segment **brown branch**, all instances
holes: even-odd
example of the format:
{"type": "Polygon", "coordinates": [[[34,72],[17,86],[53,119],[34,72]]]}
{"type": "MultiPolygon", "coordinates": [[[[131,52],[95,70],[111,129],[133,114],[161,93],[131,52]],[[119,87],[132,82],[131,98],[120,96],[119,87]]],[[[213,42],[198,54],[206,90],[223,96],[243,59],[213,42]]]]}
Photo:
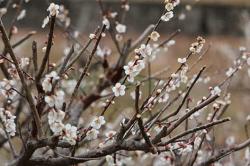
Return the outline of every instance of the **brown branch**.
{"type": "Polygon", "coordinates": [[[189,134],[195,133],[195,132],[203,130],[209,128],[213,126],[219,125],[219,124],[227,122],[231,120],[230,118],[225,118],[225,119],[214,121],[207,124],[205,124],[201,126],[191,129],[188,130],[182,133],[175,136],[166,142],[158,144],[161,146],[164,146],[170,144],[168,143],[174,142],[174,141],[183,137],[189,134]]]}
{"type": "Polygon", "coordinates": [[[163,129],[160,133],[156,135],[152,142],[154,143],[158,143],[161,139],[162,138],[168,135],[169,134],[176,128],[184,121],[188,118],[194,113],[198,111],[211,103],[217,99],[220,96],[217,95],[213,96],[209,98],[197,106],[195,107],[187,113],[184,115],[178,120],[167,129],[167,132],[166,129],[163,129]]]}
{"type": "Polygon", "coordinates": [[[250,146],[250,139],[249,139],[244,142],[238,145],[234,146],[230,148],[220,150],[218,153],[210,157],[205,161],[203,163],[199,164],[199,166],[208,165],[209,165],[219,160],[224,157],[229,155],[235,152],[243,149],[249,146],[250,146]]]}
{"type": "Polygon", "coordinates": [[[163,121],[170,118],[170,117],[174,116],[178,114],[182,107],[185,103],[185,102],[194,86],[200,77],[202,73],[203,73],[206,68],[207,67],[203,67],[198,74],[190,86],[185,94],[185,95],[181,103],[178,107],[176,111],[170,114],[163,119],[163,121]]]}
{"type": "Polygon", "coordinates": [[[37,58],[37,45],[36,41],[33,41],[32,44],[32,55],[33,65],[35,73],[35,75],[38,69],[37,58]]]}
{"type": "Polygon", "coordinates": [[[30,32],[25,36],[18,41],[14,44],[12,46],[13,49],[17,47],[23,43],[35,34],[36,34],[36,31],[32,31],[30,32]]]}
{"type": "Polygon", "coordinates": [[[50,62],[48,62],[49,60],[50,52],[53,44],[54,28],[55,26],[56,16],[52,16],[51,18],[50,29],[48,38],[48,42],[47,42],[45,55],[42,61],[42,63],[38,72],[36,76],[36,81],[38,81],[39,82],[46,67],[46,64],[50,62]]]}
{"type": "Polygon", "coordinates": [[[102,38],[102,33],[105,31],[106,27],[107,26],[103,25],[102,29],[98,37],[94,47],[90,55],[89,56],[87,63],[84,68],[78,81],[76,86],[75,87],[71,97],[70,100],[68,108],[70,108],[73,101],[77,94],[77,91],[83,79],[86,75],[91,62],[94,55],[100,42],[102,38]]]}

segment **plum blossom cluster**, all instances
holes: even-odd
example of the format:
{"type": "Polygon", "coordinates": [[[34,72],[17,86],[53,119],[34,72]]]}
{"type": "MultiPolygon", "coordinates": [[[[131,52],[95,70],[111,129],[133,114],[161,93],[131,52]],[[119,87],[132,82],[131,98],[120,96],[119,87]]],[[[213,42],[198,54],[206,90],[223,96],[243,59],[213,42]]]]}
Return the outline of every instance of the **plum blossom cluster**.
{"type": "Polygon", "coordinates": [[[11,112],[3,108],[0,108],[0,120],[3,126],[4,126],[4,131],[5,129],[7,133],[11,136],[15,136],[16,130],[16,126],[15,122],[16,116],[13,116],[11,112]]]}
{"type": "Polygon", "coordinates": [[[181,2],[178,0],[165,0],[165,8],[167,12],[162,16],[161,15],[161,20],[166,22],[170,20],[170,19],[174,17],[173,9],[174,11],[174,8],[181,2]]]}
{"type": "Polygon", "coordinates": [[[61,111],[63,110],[55,109],[50,109],[48,115],[48,121],[51,131],[55,134],[53,135],[61,136],[63,140],[71,144],[71,145],[75,145],[76,144],[77,136],[77,127],[73,126],[69,124],[64,125],[63,122],[63,121],[65,117],[65,112],[61,111]]]}
{"type": "MultiPolygon", "coordinates": [[[[48,13],[49,11],[49,16],[46,17],[43,21],[42,28],[45,28],[47,24],[48,24],[51,17],[57,17],[59,13],[60,6],[54,3],[51,3],[47,9],[48,13]]],[[[63,18],[61,17],[60,17],[61,19],[63,18]]]]}
{"type": "Polygon", "coordinates": [[[91,125],[90,123],[91,128],[88,132],[87,130],[86,137],[88,140],[93,140],[97,138],[99,133],[99,130],[106,122],[103,116],[98,116],[100,117],[95,117],[91,123],[91,125]]]}
{"type": "Polygon", "coordinates": [[[60,79],[60,78],[57,73],[56,71],[52,71],[52,72],[46,75],[45,76],[45,77],[42,83],[43,90],[46,92],[51,92],[52,90],[52,85],[54,81],[55,83],[55,81],[60,79]]]}
{"type": "Polygon", "coordinates": [[[191,46],[189,50],[193,53],[195,54],[196,53],[200,53],[205,43],[205,39],[199,36],[198,38],[197,36],[197,41],[191,44],[191,46]]]}

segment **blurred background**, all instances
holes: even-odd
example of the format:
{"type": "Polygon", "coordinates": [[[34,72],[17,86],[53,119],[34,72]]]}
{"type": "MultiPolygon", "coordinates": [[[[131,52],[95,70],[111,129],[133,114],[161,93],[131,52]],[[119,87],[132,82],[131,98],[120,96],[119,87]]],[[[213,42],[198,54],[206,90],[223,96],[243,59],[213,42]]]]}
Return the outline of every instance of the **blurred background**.
{"type": "MultiPolygon", "coordinates": [[[[208,68],[206,76],[215,76],[216,79],[211,81],[210,85],[212,86],[224,79],[226,70],[233,64],[233,60],[239,55],[239,48],[243,46],[249,49],[250,43],[250,0],[181,0],[181,4],[175,9],[175,17],[169,22],[160,26],[159,31],[161,35],[161,40],[165,39],[172,33],[178,29],[181,29],[181,33],[175,38],[176,42],[175,46],[171,47],[167,53],[163,53],[157,59],[152,66],[154,72],[168,66],[174,70],[177,65],[176,58],[183,57],[187,54],[190,44],[195,40],[198,35],[205,37],[207,42],[211,47],[208,53],[203,60],[200,66],[205,64],[208,68]]],[[[230,83],[229,90],[232,94],[232,104],[227,115],[232,116],[232,123],[237,125],[224,126],[223,130],[227,130],[232,135],[237,135],[236,139],[242,140],[244,133],[244,124],[242,122],[250,112],[249,106],[250,98],[250,78],[246,70],[242,70],[234,80],[230,83]]],[[[64,4],[69,11],[69,15],[73,29],[80,32],[82,34],[79,38],[83,43],[87,41],[88,36],[97,26],[101,24],[102,19],[98,5],[95,0],[56,0],[52,2],[60,4],[64,4]]],[[[31,1],[23,6],[26,11],[26,17],[18,22],[17,25],[19,32],[13,39],[18,38],[30,30],[36,30],[38,33],[29,42],[18,49],[20,56],[30,56],[31,52],[31,44],[32,40],[37,40],[40,48],[43,48],[48,28],[42,29],[41,27],[43,19],[47,16],[46,10],[48,6],[48,0],[29,0],[31,1]]],[[[125,23],[128,28],[127,38],[135,39],[147,28],[149,24],[155,23],[163,11],[163,0],[129,0],[130,4],[130,10],[125,19],[125,23]]],[[[61,58],[63,54],[63,50],[67,45],[63,39],[62,31],[58,29],[55,36],[55,46],[52,51],[56,60],[61,58]]],[[[106,8],[112,8],[112,11],[120,11],[120,0],[104,0],[106,8]]],[[[2,18],[8,28],[13,17],[14,9],[10,9],[9,13],[2,18]]],[[[196,94],[201,97],[209,90],[207,89],[199,89],[196,94]]],[[[0,0],[0,8],[6,4],[8,0],[0,0]]],[[[112,43],[108,43],[102,42],[100,45],[114,47],[112,43]]],[[[199,66],[197,66],[195,71],[199,70],[199,66]]]]}

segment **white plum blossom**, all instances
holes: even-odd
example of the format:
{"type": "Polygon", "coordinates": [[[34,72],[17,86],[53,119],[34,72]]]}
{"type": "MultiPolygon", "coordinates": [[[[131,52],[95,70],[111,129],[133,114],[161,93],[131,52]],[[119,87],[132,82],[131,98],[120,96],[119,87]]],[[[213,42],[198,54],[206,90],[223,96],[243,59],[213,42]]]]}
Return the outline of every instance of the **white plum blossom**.
{"type": "Polygon", "coordinates": [[[176,44],[176,41],[175,40],[171,40],[167,42],[167,46],[170,47],[176,44]]]}
{"type": "Polygon", "coordinates": [[[0,108],[0,120],[4,126],[5,129],[7,133],[11,136],[15,136],[16,130],[16,125],[14,121],[16,117],[17,116],[13,116],[10,111],[3,109],[5,108],[0,108]]]}
{"type": "Polygon", "coordinates": [[[96,38],[96,35],[92,33],[89,35],[89,37],[91,40],[96,38]]]}
{"type": "Polygon", "coordinates": [[[95,117],[93,121],[91,123],[91,127],[93,127],[95,129],[100,129],[102,125],[104,125],[106,122],[103,116],[98,116],[100,117],[95,117]]]}
{"type": "Polygon", "coordinates": [[[93,140],[97,138],[99,133],[99,131],[93,128],[87,132],[86,135],[86,139],[89,140],[93,140]]]}
{"type": "Polygon", "coordinates": [[[112,89],[113,92],[116,97],[123,96],[125,95],[125,92],[126,86],[121,84],[122,83],[116,83],[114,87],[112,89]]]}
{"type": "Polygon", "coordinates": [[[51,79],[49,78],[45,78],[42,83],[43,90],[46,92],[50,92],[52,90],[52,86],[51,79]]]}
{"type": "Polygon", "coordinates": [[[211,90],[211,94],[215,96],[216,95],[220,95],[221,93],[221,89],[217,86],[215,87],[211,90]]]}
{"type": "Polygon", "coordinates": [[[135,62],[131,61],[127,63],[129,64],[123,67],[125,71],[125,74],[129,76],[128,79],[129,82],[134,82],[134,77],[136,77],[141,71],[142,70],[145,68],[145,64],[143,60],[138,60],[135,62]]]}
{"type": "Polygon", "coordinates": [[[235,72],[235,68],[234,70],[231,66],[226,72],[226,76],[231,77],[229,76],[233,76],[231,75],[235,72]]]}
{"type": "Polygon", "coordinates": [[[52,72],[46,75],[45,74],[45,78],[42,83],[43,90],[46,92],[50,92],[52,89],[52,85],[53,81],[58,80],[60,78],[57,73],[58,72],[53,71],[52,72]]]}
{"type": "Polygon", "coordinates": [[[186,58],[178,58],[178,63],[184,64],[188,61],[187,60],[186,58]]]}
{"type": "Polygon", "coordinates": [[[69,124],[66,124],[63,130],[64,132],[63,131],[63,135],[62,139],[67,142],[71,144],[71,145],[75,145],[76,144],[77,136],[77,127],[73,126],[69,124]]]}
{"type": "Polygon", "coordinates": [[[53,16],[57,16],[59,14],[59,10],[60,6],[54,3],[51,3],[48,8],[47,10],[50,14],[48,15],[53,16]]]}
{"type": "MultiPolygon", "coordinates": [[[[145,68],[145,62],[142,60],[138,60],[136,65],[135,66],[135,70],[138,72],[139,72],[145,68]]],[[[138,74],[139,74],[140,73],[138,73],[138,74]]]]}
{"type": "Polygon", "coordinates": [[[161,15],[161,20],[165,22],[171,21],[169,20],[174,17],[174,13],[172,11],[168,11],[170,12],[166,12],[162,17],[161,15]]]}
{"type": "Polygon", "coordinates": [[[48,122],[51,130],[55,135],[59,135],[62,136],[62,140],[63,140],[69,143],[69,144],[74,145],[76,144],[77,136],[77,127],[73,126],[69,124],[64,125],[63,122],[62,122],[65,117],[65,112],[64,112],[60,110],[51,109],[48,114],[48,122]]]}
{"type": "Polygon", "coordinates": [[[45,97],[45,101],[49,106],[50,107],[56,107],[57,109],[61,109],[63,105],[65,93],[61,90],[57,90],[59,91],[56,91],[54,95],[46,96],[45,97]]]}
{"type": "Polygon", "coordinates": [[[113,139],[117,132],[112,130],[112,131],[107,132],[105,135],[108,139],[113,139]]]}
{"type": "Polygon", "coordinates": [[[159,37],[160,39],[160,35],[157,31],[153,31],[150,36],[150,38],[154,41],[158,41],[159,37]]]}
{"type": "Polygon", "coordinates": [[[126,27],[127,29],[126,25],[121,24],[117,24],[116,27],[116,31],[119,33],[125,33],[126,31],[126,27]]]}
{"type": "Polygon", "coordinates": [[[135,70],[135,69],[134,65],[135,67],[134,62],[131,61],[127,63],[129,64],[123,67],[125,71],[126,76],[127,75],[131,75],[135,70]]]}
{"type": "Polygon", "coordinates": [[[52,72],[46,75],[45,77],[50,78],[54,79],[52,80],[56,80],[60,79],[60,78],[57,73],[56,71],[52,71],[52,72]]]}
{"type": "Polygon", "coordinates": [[[205,43],[205,39],[199,36],[198,38],[197,36],[197,41],[191,44],[191,46],[189,50],[194,54],[196,53],[200,53],[205,43]]]}
{"type": "Polygon", "coordinates": [[[148,45],[142,44],[139,49],[136,49],[135,52],[136,53],[140,55],[145,58],[148,57],[150,57],[152,53],[153,50],[149,44],[148,45]]]}
{"type": "Polygon", "coordinates": [[[48,120],[49,124],[51,124],[55,122],[62,122],[65,116],[65,112],[64,112],[61,110],[59,110],[51,109],[48,114],[48,120]]]}
{"type": "Polygon", "coordinates": [[[60,110],[51,109],[48,114],[48,122],[51,130],[54,134],[59,135],[60,135],[62,130],[63,130],[64,126],[62,122],[65,116],[65,112],[64,112],[60,110]]]}
{"type": "Polygon", "coordinates": [[[174,4],[172,3],[168,3],[165,5],[165,9],[168,11],[172,11],[174,8],[174,4]]]}

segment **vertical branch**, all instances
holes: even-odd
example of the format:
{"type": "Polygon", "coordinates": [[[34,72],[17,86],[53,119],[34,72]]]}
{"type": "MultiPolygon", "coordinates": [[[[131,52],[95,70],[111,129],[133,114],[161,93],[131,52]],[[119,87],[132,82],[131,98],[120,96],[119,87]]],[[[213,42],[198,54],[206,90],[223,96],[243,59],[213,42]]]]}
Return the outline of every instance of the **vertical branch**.
{"type": "Polygon", "coordinates": [[[32,57],[34,69],[35,73],[36,73],[38,69],[37,58],[37,45],[36,41],[33,41],[32,46],[32,56],[34,57],[32,57]]]}
{"type": "Polygon", "coordinates": [[[156,153],[157,151],[157,150],[152,143],[148,135],[147,134],[143,124],[143,121],[140,113],[139,106],[140,89],[140,85],[138,85],[136,86],[135,95],[136,95],[135,98],[135,106],[136,114],[137,114],[136,116],[138,123],[139,128],[144,139],[148,146],[151,148],[152,152],[152,153],[156,153]]]}
{"type": "Polygon", "coordinates": [[[77,94],[77,91],[83,79],[86,75],[89,67],[91,63],[93,57],[101,40],[102,36],[102,32],[103,34],[106,28],[106,27],[107,26],[103,25],[102,29],[98,37],[94,47],[90,55],[89,56],[88,60],[78,81],[76,86],[75,87],[71,97],[70,100],[68,108],[70,108],[73,101],[77,94]]]}
{"type": "Polygon", "coordinates": [[[53,16],[51,17],[50,30],[48,38],[48,42],[47,43],[45,55],[42,61],[42,63],[36,77],[36,80],[39,82],[46,67],[47,62],[48,64],[48,72],[49,70],[49,59],[51,48],[53,44],[54,26],[55,27],[56,16],[53,16]]]}

